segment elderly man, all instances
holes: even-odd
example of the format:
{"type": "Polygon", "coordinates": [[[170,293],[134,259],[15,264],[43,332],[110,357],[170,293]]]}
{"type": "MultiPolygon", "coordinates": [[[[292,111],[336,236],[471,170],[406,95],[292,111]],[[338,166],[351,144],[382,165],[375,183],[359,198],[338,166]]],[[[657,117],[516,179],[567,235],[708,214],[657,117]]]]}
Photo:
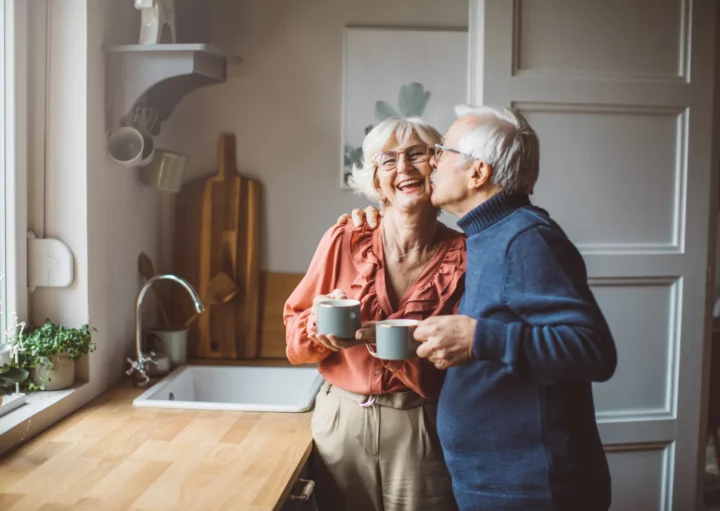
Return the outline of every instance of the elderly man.
{"type": "MultiPolygon", "coordinates": [[[[416,353],[442,368],[448,368],[438,410],[438,430],[459,508],[464,511],[607,511],[611,500],[609,469],[596,425],[591,382],[609,380],[616,368],[616,351],[609,328],[587,284],[586,269],[581,255],[546,211],[533,206],[529,199],[539,174],[539,143],[535,132],[521,115],[506,109],[458,107],[459,118],[436,147],[432,203],[459,217],[458,225],[468,235],[466,289],[458,315],[428,318],[417,328],[415,338],[422,342],[416,353]]],[[[356,224],[364,220],[355,211],[356,224]]],[[[375,218],[368,217],[368,224],[375,224],[375,218]]]]}

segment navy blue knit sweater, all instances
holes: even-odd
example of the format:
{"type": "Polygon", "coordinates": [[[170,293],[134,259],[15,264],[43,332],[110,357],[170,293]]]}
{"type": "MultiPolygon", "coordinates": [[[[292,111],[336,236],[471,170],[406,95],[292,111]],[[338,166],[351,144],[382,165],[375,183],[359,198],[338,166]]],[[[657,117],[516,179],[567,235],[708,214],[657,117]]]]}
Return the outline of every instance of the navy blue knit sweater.
{"type": "Polygon", "coordinates": [[[582,257],[557,224],[543,210],[532,206],[527,196],[498,194],[460,219],[458,225],[468,234],[468,254],[465,290],[459,313],[478,319],[473,346],[473,360],[448,370],[440,400],[437,426],[461,511],[606,511],[611,498],[609,469],[596,426],[591,382],[609,380],[616,368],[616,350],[610,331],[587,284],[586,270],[582,257]]]}

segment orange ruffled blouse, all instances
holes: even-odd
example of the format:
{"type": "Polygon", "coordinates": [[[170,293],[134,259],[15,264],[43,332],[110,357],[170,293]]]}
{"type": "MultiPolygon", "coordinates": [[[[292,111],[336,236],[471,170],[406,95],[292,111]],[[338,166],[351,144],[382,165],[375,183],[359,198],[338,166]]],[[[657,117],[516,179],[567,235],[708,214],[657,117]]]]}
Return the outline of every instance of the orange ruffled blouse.
{"type": "Polygon", "coordinates": [[[361,301],[361,321],[374,321],[403,318],[420,320],[431,316],[457,313],[464,286],[466,259],[465,236],[439,223],[438,228],[439,247],[421,275],[401,300],[396,310],[392,309],[386,286],[384,255],[380,229],[370,230],[366,227],[357,229],[349,221],[347,225],[335,226],[326,232],[319,244],[305,276],[284,305],[284,315],[288,358],[292,364],[318,363],[319,371],[328,382],[346,390],[365,395],[378,395],[393,392],[411,390],[426,398],[438,398],[444,374],[425,359],[413,358],[389,368],[385,362],[370,355],[365,345],[334,352],[308,338],[306,330],[313,300],[318,295],[328,294],[335,289],[342,289],[349,298],[361,301]]]}

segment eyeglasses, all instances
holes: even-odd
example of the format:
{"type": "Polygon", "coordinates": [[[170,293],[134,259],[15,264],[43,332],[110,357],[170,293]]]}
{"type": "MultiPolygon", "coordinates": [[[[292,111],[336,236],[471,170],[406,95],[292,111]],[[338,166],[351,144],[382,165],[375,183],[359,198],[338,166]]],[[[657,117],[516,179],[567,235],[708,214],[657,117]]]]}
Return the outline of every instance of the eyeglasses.
{"type": "Polygon", "coordinates": [[[388,151],[379,153],[373,157],[373,160],[380,170],[389,171],[397,167],[400,158],[400,154],[404,154],[407,161],[411,164],[416,164],[428,162],[433,154],[430,147],[425,144],[419,144],[402,150],[396,151],[388,151]]]}
{"type": "Polygon", "coordinates": [[[446,147],[440,144],[435,144],[434,149],[434,155],[436,160],[440,160],[440,159],[445,151],[450,152],[457,154],[465,155],[465,154],[458,150],[452,148],[446,147]]]}

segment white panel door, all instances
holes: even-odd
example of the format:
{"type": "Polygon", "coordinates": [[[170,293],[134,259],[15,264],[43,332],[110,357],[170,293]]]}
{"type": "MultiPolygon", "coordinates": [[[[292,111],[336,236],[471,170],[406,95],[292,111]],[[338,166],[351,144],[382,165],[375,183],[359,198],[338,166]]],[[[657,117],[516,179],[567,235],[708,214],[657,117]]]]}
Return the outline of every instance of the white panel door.
{"type": "Polygon", "coordinates": [[[704,456],[703,359],[706,343],[707,286],[710,214],[716,200],[711,198],[712,106],[716,5],[710,0],[471,0],[471,99],[476,103],[512,106],[523,112],[540,136],[542,169],[533,202],[549,211],[580,249],[587,263],[591,286],[611,326],[618,347],[618,368],[612,381],[594,387],[597,415],[613,478],[613,511],[700,510],[698,490],[704,456]]]}

